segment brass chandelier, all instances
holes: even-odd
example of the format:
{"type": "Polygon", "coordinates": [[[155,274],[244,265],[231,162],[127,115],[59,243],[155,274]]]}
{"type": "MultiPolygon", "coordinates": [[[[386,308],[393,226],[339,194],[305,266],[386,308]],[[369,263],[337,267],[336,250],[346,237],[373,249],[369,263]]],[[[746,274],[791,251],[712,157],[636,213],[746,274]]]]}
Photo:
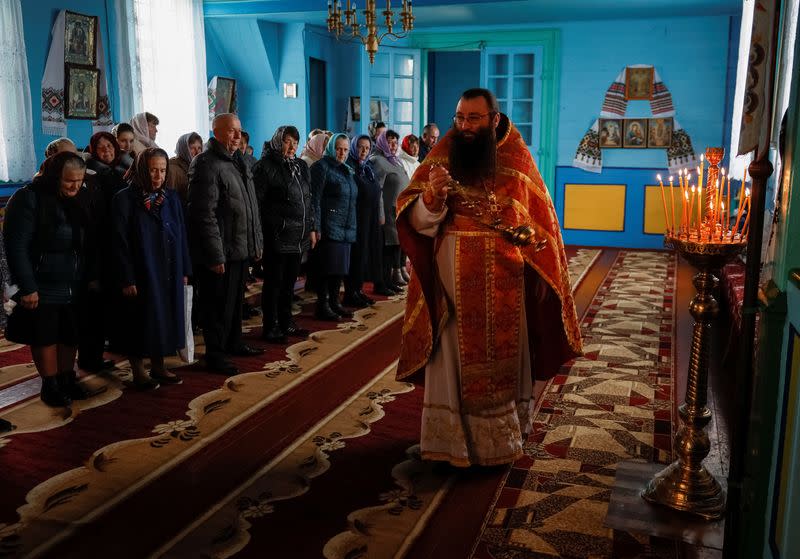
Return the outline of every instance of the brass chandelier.
{"type": "Polygon", "coordinates": [[[361,27],[357,19],[357,9],[354,1],[346,0],[346,9],[342,10],[341,0],[328,0],[328,14],[327,21],[328,31],[335,34],[337,39],[343,34],[359,39],[365,47],[370,59],[370,63],[374,63],[375,55],[381,42],[388,36],[394,39],[400,39],[406,37],[413,28],[414,16],[412,12],[412,0],[402,0],[402,8],[400,15],[402,26],[402,33],[394,33],[394,17],[395,13],[391,8],[391,0],[386,0],[386,8],[382,13],[384,17],[386,30],[380,34],[376,20],[376,0],[366,0],[366,8],[363,12],[366,22],[366,35],[362,34],[361,27]],[[349,32],[345,30],[349,27],[349,32]]]}

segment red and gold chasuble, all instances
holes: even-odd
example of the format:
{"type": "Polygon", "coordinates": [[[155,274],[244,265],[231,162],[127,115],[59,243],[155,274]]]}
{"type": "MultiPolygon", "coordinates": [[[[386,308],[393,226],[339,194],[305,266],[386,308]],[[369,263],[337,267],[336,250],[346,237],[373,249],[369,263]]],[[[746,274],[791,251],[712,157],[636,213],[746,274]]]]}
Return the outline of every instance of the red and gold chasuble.
{"type": "MultiPolygon", "coordinates": [[[[519,342],[521,306],[525,300],[532,368],[536,379],[548,379],[555,375],[561,365],[582,352],[582,344],[559,226],[553,204],[527,147],[515,127],[504,116],[500,127],[506,130],[498,142],[496,179],[491,187],[500,208],[500,216],[504,225],[532,224],[537,240],[546,240],[544,248],[537,250],[534,244],[524,247],[514,246],[499,232],[485,224],[486,219],[470,200],[488,195],[479,187],[469,187],[448,197],[448,217],[440,226],[440,235],[455,235],[455,318],[457,322],[461,377],[461,409],[468,414],[492,408],[516,399],[521,358],[519,342]]],[[[436,271],[435,258],[438,240],[417,233],[407,220],[410,205],[427,189],[429,171],[436,163],[447,167],[451,136],[449,132],[431,151],[415,173],[410,185],[399,195],[397,224],[401,243],[415,268],[408,290],[397,378],[421,381],[421,373],[430,358],[444,324],[450,318],[447,301],[436,271]]]]}

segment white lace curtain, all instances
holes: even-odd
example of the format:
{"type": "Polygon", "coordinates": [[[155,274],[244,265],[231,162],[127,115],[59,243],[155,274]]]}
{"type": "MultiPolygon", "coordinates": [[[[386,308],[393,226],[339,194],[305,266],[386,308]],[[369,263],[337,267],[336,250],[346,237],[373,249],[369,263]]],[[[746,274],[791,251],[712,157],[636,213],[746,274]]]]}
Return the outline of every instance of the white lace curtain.
{"type": "Polygon", "coordinates": [[[26,56],[20,0],[0,0],[0,181],[17,181],[30,180],[36,169],[36,162],[33,139],[31,95],[26,56]]]}
{"type": "Polygon", "coordinates": [[[171,154],[179,136],[188,132],[196,131],[205,139],[209,138],[205,42],[202,0],[116,0],[118,44],[117,61],[120,107],[120,114],[123,120],[128,120],[136,113],[146,111],[156,115],[160,121],[156,143],[171,154]]]}

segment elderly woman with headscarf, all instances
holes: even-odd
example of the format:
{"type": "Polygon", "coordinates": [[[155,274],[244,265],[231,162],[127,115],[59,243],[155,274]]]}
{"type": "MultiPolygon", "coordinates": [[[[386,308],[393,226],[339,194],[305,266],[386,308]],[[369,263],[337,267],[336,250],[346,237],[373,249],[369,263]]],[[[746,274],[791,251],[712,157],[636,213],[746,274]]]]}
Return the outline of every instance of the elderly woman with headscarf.
{"type": "Polygon", "coordinates": [[[409,134],[403,138],[400,151],[398,150],[397,155],[410,180],[412,178],[414,173],[420,165],[418,158],[420,143],[418,137],[412,134],[409,134]]]}
{"type": "Polygon", "coordinates": [[[316,248],[318,271],[321,277],[318,290],[318,298],[315,316],[319,319],[336,321],[342,318],[351,318],[353,314],[341,306],[339,294],[343,278],[349,273],[351,244],[356,241],[356,209],[358,192],[353,171],[346,163],[350,148],[350,142],[345,134],[339,133],[333,136],[326,147],[325,156],[311,167],[312,200],[315,222],[318,226],[320,239],[316,248]]]}
{"type": "Polygon", "coordinates": [[[301,153],[300,158],[310,167],[324,157],[326,147],[329,141],[329,137],[323,131],[308,140],[301,153]]]}
{"type": "Polygon", "coordinates": [[[295,156],[299,140],[299,131],[293,126],[280,126],[270,141],[264,143],[261,159],[253,166],[253,180],[259,204],[264,242],[264,278],[261,298],[263,323],[262,339],[274,343],[285,343],[289,336],[308,336],[308,330],[299,327],[292,319],[292,304],[295,282],[299,273],[302,254],[316,245],[317,234],[311,200],[310,172],[306,163],[295,156]]]}
{"type": "Polygon", "coordinates": [[[148,148],[158,148],[155,139],[158,131],[157,127],[160,121],[156,116],[148,112],[137,113],[131,120],[130,124],[133,129],[134,137],[130,151],[131,155],[135,158],[137,154],[148,148]]]}
{"type": "Polygon", "coordinates": [[[44,162],[41,173],[31,183],[14,194],[6,207],[4,229],[11,284],[19,287],[13,298],[17,304],[9,318],[5,337],[12,342],[29,345],[34,363],[42,381],[40,396],[45,405],[56,407],[69,406],[74,399],[85,399],[89,395],[78,382],[74,368],[78,337],[77,293],[86,273],[86,243],[91,241],[91,235],[87,233],[91,226],[87,210],[87,189],[83,186],[86,168],[84,160],[75,153],[63,152],[50,157],[44,162]]]}
{"type": "Polygon", "coordinates": [[[179,384],[181,379],[164,368],[164,356],[173,355],[185,346],[184,286],[191,272],[191,268],[181,203],[176,193],[163,186],[168,173],[168,154],[160,148],[148,148],[138,155],[127,175],[129,186],[114,198],[112,210],[114,229],[112,240],[118,291],[121,300],[116,345],[130,359],[133,375],[133,386],[143,390],[155,389],[161,384],[179,384]],[[149,376],[144,370],[143,359],[150,357],[151,371],[149,376]]]}
{"type": "Polygon", "coordinates": [[[348,275],[345,279],[345,295],[342,303],[348,306],[360,308],[373,304],[374,300],[367,296],[363,291],[364,280],[374,280],[373,293],[386,296],[394,295],[395,291],[389,291],[383,281],[383,236],[382,225],[384,221],[382,196],[380,188],[368,159],[372,150],[372,142],[367,134],[353,137],[347,164],[354,170],[355,181],[358,188],[356,241],[351,247],[351,263],[348,275]]]}
{"type": "Polygon", "coordinates": [[[177,141],[175,151],[175,156],[169,159],[169,172],[165,186],[177,192],[184,207],[186,206],[188,199],[188,172],[189,166],[192,161],[203,149],[203,143],[202,138],[197,132],[192,132],[181,135],[177,141]]]}
{"type": "Polygon", "coordinates": [[[400,269],[402,265],[399,239],[395,220],[398,195],[409,185],[409,178],[397,155],[399,144],[399,136],[394,130],[388,130],[379,136],[376,142],[376,147],[370,160],[377,180],[382,188],[384,210],[386,218],[384,226],[384,267],[387,285],[390,289],[399,290],[408,282],[402,277],[400,269]]]}

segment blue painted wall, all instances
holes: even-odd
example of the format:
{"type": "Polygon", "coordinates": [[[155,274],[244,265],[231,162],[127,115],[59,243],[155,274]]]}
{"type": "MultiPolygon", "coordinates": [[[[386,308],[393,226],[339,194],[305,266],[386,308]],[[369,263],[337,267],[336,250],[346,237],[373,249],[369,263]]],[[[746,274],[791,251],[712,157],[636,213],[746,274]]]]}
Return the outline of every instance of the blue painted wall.
{"type": "Polygon", "coordinates": [[[456,104],[462,92],[469,88],[480,86],[480,71],[481,55],[479,51],[452,52],[443,51],[430,53],[428,61],[428,121],[437,123],[444,132],[450,127],[451,118],[455,111],[456,104]]]}
{"type": "MultiPolygon", "coordinates": [[[[23,23],[32,100],[33,130],[35,151],[39,162],[43,160],[44,148],[57,137],[42,134],[41,117],[41,81],[43,76],[50,45],[50,32],[59,10],[65,9],[89,15],[95,15],[99,17],[98,25],[104,45],[106,65],[108,73],[109,94],[113,117],[117,115],[117,105],[114,87],[114,60],[110,55],[112,46],[109,40],[110,13],[106,10],[106,2],[102,0],[24,0],[22,4],[23,23]]],[[[67,135],[79,146],[86,146],[92,133],[90,120],[67,120],[67,135]]]]}

